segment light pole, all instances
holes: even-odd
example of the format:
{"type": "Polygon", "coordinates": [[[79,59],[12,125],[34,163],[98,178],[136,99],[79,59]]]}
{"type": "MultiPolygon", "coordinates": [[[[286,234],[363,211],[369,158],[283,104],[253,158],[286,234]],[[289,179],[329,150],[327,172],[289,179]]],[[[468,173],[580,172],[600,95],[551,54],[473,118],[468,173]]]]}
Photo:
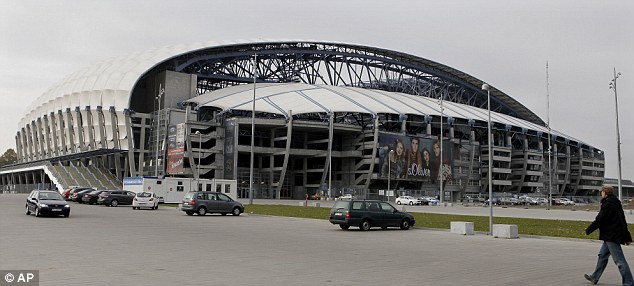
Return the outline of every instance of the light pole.
{"type": "Polygon", "coordinates": [[[482,85],[482,90],[487,90],[487,99],[488,121],[487,143],[488,145],[488,178],[489,200],[489,207],[490,211],[489,218],[489,235],[493,235],[492,231],[493,229],[493,202],[492,179],[492,166],[493,168],[491,137],[491,117],[490,90],[490,86],[486,83],[482,85]]]}
{"type": "Polygon", "coordinates": [[[250,158],[250,172],[249,195],[249,204],[252,205],[253,203],[253,194],[254,166],[254,144],[255,122],[255,112],[256,90],[257,68],[257,55],[255,53],[253,63],[253,84],[254,82],[253,91],[252,113],[251,128],[251,135],[250,158]]]}
{"type": "Polygon", "coordinates": [[[158,179],[158,164],[159,166],[158,160],[159,156],[160,140],[160,117],[161,103],[161,99],[164,93],[164,88],[162,88],[162,84],[160,84],[159,87],[159,92],[157,96],[155,98],[157,99],[158,103],[157,115],[156,134],[157,139],[156,146],[155,165],[155,175],[158,179]]]}
{"type": "Polygon", "coordinates": [[[439,182],[439,203],[441,206],[444,202],[443,177],[443,141],[444,137],[443,130],[443,111],[444,113],[443,104],[443,95],[445,94],[441,94],[440,99],[440,124],[439,143],[440,153],[438,174],[440,179],[439,182]]]}
{"type": "Polygon", "coordinates": [[[618,192],[619,200],[623,201],[622,200],[622,181],[621,183],[622,178],[621,169],[621,145],[620,138],[618,110],[618,105],[617,86],[616,81],[617,83],[617,79],[622,73],[617,73],[614,67],[614,78],[611,80],[610,87],[614,92],[615,100],[615,114],[616,122],[617,144],[617,158],[618,166],[617,164],[618,176],[618,192]]]}
{"type": "Polygon", "coordinates": [[[548,65],[548,61],[546,64],[547,87],[547,118],[548,140],[548,169],[549,175],[548,198],[548,207],[551,208],[552,206],[552,170],[553,170],[551,158],[551,149],[552,145],[551,140],[550,114],[549,91],[549,82],[548,65]]]}
{"type": "Polygon", "coordinates": [[[199,136],[198,160],[197,169],[197,179],[196,184],[197,182],[196,188],[198,191],[202,191],[200,189],[200,170],[201,158],[202,140],[202,135],[200,131],[196,131],[195,134],[199,136]]]}
{"type": "Polygon", "coordinates": [[[390,150],[388,154],[388,186],[386,194],[387,200],[389,203],[389,194],[391,187],[391,159],[394,153],[394,150],[390,150]]]}

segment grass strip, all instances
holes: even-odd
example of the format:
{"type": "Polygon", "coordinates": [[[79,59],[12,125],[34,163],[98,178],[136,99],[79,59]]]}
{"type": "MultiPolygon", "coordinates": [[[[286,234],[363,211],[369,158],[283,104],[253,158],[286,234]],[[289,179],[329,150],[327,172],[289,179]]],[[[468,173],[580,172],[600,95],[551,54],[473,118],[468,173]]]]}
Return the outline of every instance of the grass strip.
{"type": "MultiPolygon", "coordinates": [[[[583,221],[555,220],[524,218],[493,217],[494,224],[512,224],[517,225],[519,234],[528,235],[556,237],[587,239],[598,239],[598,230],[587,237],[584,232],[590,222],[583,221]]],[[[415,227],[419,227],[441,229],[449,229],[451,221],[456,221],[473,222],[475,231],[485,232],[489,232],[489,216],[481,216],[456,215],[448,214],[421,213],[412,212],[411,214],[415,217],[416,221],[415,227]]],[[[250,213],[266,215],[291,217],[320,219],[327,220],[329,216],[330,208],[277,205],[245,205],[245,212],[250,213]]],[[[634,233],[634,226],[629,224],[630,233],[634,233]]]]}

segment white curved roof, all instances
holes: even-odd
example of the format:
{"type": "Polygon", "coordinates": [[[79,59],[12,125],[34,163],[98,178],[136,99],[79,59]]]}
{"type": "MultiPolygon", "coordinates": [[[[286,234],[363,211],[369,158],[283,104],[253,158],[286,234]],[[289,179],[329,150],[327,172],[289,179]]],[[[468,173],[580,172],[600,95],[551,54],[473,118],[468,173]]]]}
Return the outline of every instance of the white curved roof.
{"type": "MultiPolygon", "coordinates": [[[[404,114],[414,114],[434,116],[441,116],[440,100],[402,93],[352,87],[323,85],[313,85],[301,83],[262,83],[256,85],[256,111],[281,115],[288,118],[289,110],[295,115],[308,113],[331,112],[357,112],[375,115],[381,113],[404,114]]],[[[189,100],[199,106],[210,106],[220,108],[224,112],[232,110],[252,111],[254,92],[253,84],[247,84],[230,87],[206,93],[189,100]]],[[[443,116],[456,118],[469,119],[488,122],[488,110],[477,108],[471,106],[447,101],[443,101],[443,116]]],[[[492,122],[524,128],[531,130],[547,133],[548,131],[546,127],[500,113],[491,112],[491,118],[492,122]]],[[[567,135],[551,130],[553,135],[574,139],[567,135]]]]}
{"type": "Polygon", "coordinates": [[[78,107],[83,110],[87,106],[95,107],[100,106],[107,109],[112,105],[118,112],[128,108],[132,90],[138,79],[146,72],[162,62],[171,58],[211,47],[217,47],[240,44],[257,43],[264,42],[261,40],[241,40],[237,41],[210,41],[191,44],[187,45],[183,44],[170,46],[138,52],[108,60],[79,70],[71,74],[56,84],[35,100],[27,107],[27,111],[20,121],[19,129],[40,117],[61,110],[78,107]]]}

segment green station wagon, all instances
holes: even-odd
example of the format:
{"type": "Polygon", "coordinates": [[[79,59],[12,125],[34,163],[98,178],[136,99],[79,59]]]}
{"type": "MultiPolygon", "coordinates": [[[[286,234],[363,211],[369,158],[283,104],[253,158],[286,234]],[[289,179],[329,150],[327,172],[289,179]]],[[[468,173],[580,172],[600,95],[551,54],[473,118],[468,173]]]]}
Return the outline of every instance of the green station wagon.
{"type": "Polygon", "coordinates": [[[390,227],[399,227],[405,231],[415,224],[415,220],[413,216],[406,212],[399,211],[389,203],[375,200],[341,200],[336,202],[330,212],[330,216],[329,221],[333,224],[338,224],[343,229],[347,229],[351,226],[359,227],[362,230],[368,230],[372,227],[380,227],[383,229],[390,227]]]}

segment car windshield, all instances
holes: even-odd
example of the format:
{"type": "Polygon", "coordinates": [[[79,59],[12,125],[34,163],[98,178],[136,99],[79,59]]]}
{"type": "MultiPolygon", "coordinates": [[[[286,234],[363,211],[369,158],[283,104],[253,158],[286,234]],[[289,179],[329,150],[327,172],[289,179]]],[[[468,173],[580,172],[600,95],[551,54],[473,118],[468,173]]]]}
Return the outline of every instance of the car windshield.
{"type": "Polygon", "coordinates": [[[96,190],[89,193],[92,195],[97,194],[99,194],[101,192],[103,191],[100,191],[96,190]]]}
{"type": "Polygon", "coordinates": [[[41,193],[38,195],[38,199],[43,200],[63,200],[63,199],[59,193],[55,192],[44,192],[46,193],[41,193]]]}
{"type": "Polygon", "coordinates": [[[144,192],[140,193],[139,194],[138,192],[137,197],[151,197],[152,195],[152,193],[144,192]]]}
{"type": "Polygon", "coordinates": [[[188,200],[193,198],[194,194],[192,193],[188,193],[184,196],[185,197],[183,198],[188,200]]]}

